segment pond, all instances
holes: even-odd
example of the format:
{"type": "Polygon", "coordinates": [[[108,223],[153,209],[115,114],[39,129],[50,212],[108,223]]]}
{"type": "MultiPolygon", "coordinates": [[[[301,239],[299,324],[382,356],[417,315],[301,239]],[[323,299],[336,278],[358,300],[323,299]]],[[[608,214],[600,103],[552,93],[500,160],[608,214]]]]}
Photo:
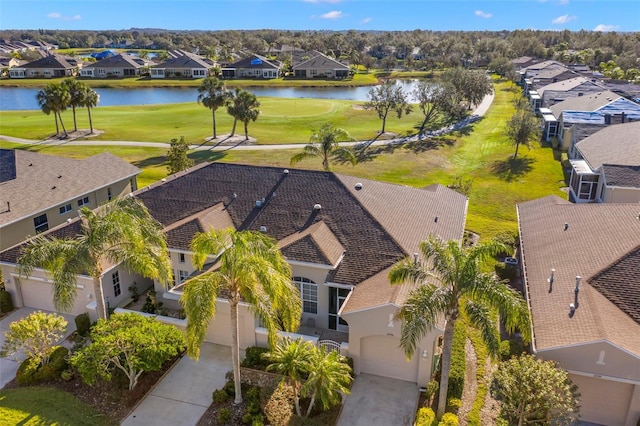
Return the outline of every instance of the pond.
{"type": "MultiPolygon", "coordinates": [[[[99,88],[94,89],[100,96],[99,106],[141,105],[183,103],[188,102],[196,102],[197,96],[197,89],[193,87],[183,88],[99,88]]],[[[371,86],[363,86],[361,87],[328,87],[322,88],[300,87],[251,87],[246,89],[259,97],[300,98],[332,99],[360,101],[367,101],[371,86]]],[[[39,106],[36,100],[37,88],[22,88],[0,87],[0,111],[21,110],[38,110],[39,106]]],[[[395,84],[402,86],[406,94],[410,93],[419,80],[395,80],[395,84]]],[[[410,102],[414,101],[410,96],[410,102]]]]}

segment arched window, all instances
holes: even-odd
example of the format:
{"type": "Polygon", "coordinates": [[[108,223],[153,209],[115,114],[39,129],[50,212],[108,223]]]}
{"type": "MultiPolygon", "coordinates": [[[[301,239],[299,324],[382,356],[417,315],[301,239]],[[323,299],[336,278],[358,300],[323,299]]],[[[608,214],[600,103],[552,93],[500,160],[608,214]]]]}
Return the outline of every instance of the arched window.
{"type": "Polygon", "coordinates": [[[301,296],[303,308],[303,313],[317,314],[318,296],[317,284],[309,279],[302,277],[294,277],[293,280],[297,286],[299,290],[301,296]]]}

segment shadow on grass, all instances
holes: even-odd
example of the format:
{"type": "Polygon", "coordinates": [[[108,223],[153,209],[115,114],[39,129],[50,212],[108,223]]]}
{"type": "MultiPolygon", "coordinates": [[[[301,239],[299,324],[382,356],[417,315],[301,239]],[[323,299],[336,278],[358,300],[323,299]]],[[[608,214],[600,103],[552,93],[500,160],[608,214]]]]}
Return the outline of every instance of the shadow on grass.
{"type": "Polygon", "coordinates": [[[533,166],[532,165],[538,160],[527,157],[519,157],[515,158],[511,157],[505,160],[495,162],[491,167],[492,172],[501,179],[510,182],[521,177],[532,170],[533,166]]]}
{"type": "Polygon", "coordinates": [[[445,137],[431,137],[423,139],[409,142],[403,145],[403,149],[409,150],[416,154],[422,153],[428,151],[437,149],[444,146],[454,146],[455,140],[451,138],[445,137]]]}
{"type": "MultiPolygon", "coordinates": [[[[204,150],[202,151],[195,151],[188,153],[187,157],[192,160],[197,164],[204,162],[212,162],[217,161],[223,158],[227,155],[225,151],[220,151],[204,150]]],[[[151,157],[132,162],[131,164],[142,169],[157,166],[161,166],[166,164],[166,156],[154,156],[156,157],[151,157]]]]}

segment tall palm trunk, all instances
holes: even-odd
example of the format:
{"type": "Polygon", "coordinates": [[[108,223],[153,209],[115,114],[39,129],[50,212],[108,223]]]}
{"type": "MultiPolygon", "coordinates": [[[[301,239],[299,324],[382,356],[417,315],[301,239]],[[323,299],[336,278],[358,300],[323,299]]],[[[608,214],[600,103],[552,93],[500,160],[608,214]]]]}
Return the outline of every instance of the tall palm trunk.
{"type": "Polygon", "coordinates": [[[231,347],[234,382],[235,394],[234,404],[240,404],[243,400],[241,390],[241,388],[239,354],[238,324],[238,306],[237,295],[231,295],[229,302],[230,306],[231,324],[232,349],[231,347]]]}
{"type": "Polygon", "coordinates": [[[316,396],[317,392],[313,392],[308,408],[305,417],[307,417],[308,418],[310,414],[315,403],[316,396]]]}
{"type": "Polygon", "coordinates": [[[246,140],[248,140],[249,139],[248,134],[248,123],[246,120],[244,123],[245,139],[246,140]]]}
{"type": "Polygon", "coordinates": [[[90,133],[93,134],[92,120],[91,113],[91,108],[89,107],[87,107],[88,113],[89,122],[90,126],[90,133]]]}
{"type": "Polygon", "coordinates": [[[519,147],[520,143],[516,143],[516,149],[513,157],[514,161],[517,157],[519,147]]]}
{"type": "Polygon", "coordinates": [[[296,413],[300,418],[301,416],[300,400],[300,396],[299,394],[300,390],[299,383],[291,378],[290,384],[292,387],[294,391],[294,401],[295,405],[296,413]]]}
{"type": "Polygon", "coordinates": [[[75,106],[72,106],[73,118],[74,128],[74,132],[77,132],[76,112],[76,110],[75,106]]]}
{"type": "Polygon", "coordinates": [[[56,128],[56,136],[58,136],[60,132],[59,133],[59,129],[58,118],[57,113],[54,112],[54,116],[56,128]]]}
{"type": "Polygon", "coordinates": [[[68,135],[68,134],[65,127],[62,119],[61,114],[60,112],[57,112],[60,122],[61,125],[65,136],[66,138],[68,135]]]}
{"type": "Polygon", "coordinates": [[[445,411],[446,407],[448,386],[451,362],[451,355],[455,321],[455,317],[448,318],[446,323],[443,341],[443,349],[441,363],[441,374],[437,413],[437,417],[441,418],[445,411]]]}
{"type": "Polygon", "coordinates": [[[212,113],[213,127],[213,139],[216,139],[217,137],[216,126],[215,111],[216,110],[212,109],[212,113]]]}
{"type": "Polygon", "coordinates": [[[234,118],[234,120],[232,130],[230,136],[231,137],[233,137],[235,133],[237,121],[238,120],[234,118]]]}
{"type": "Polygon", "coordinates": [[[97,315],[99,319],[101,318],[106,319],[107,317],[106,313],[106,309],[102,284],[101,279],[101,272],[97,272],[93,279],[93,284],[94,294],[96,301],[96,309],[97,315]]]}

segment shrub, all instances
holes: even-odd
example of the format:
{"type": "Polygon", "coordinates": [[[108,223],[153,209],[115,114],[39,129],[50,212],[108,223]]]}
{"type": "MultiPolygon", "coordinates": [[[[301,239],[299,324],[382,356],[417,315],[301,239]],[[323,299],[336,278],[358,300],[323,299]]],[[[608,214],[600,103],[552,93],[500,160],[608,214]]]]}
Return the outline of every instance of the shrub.
{"type": "Polygon", "coordinates": [[[516,249],[518,244],[518,233],[515,231],[502,231],[496,235],[493,239],[496,242],[505,245],[507,249],[507,251],[498,254],[498,257],[507,257],[512,256],[516,249]]]}
{"type": "Polygon", "coordinates": [[[439,382],[436,380],[430,380],[426,387],[425,396],[428,401],[430,401],[437,393],[439,389],[439,382]]]}
{"type": "Polygon", "coordinates": [[[455,398],[449,398],[447,402],[447,409],[446,407],[447,412],[452,413],[457,415],[461,406],[462,406],[462,403],[461,399],[455,398]]]}
{"type": "Polygon", "coordinates": [[[260,388],[256,386],[251,386],[246,392],[246,397],[247,401],[252,402],[254,401],[259,402],[260,396],[260,388]]]}
{"type": "Polygon", "coordinates": [[[229,397],[235,397],[235,387],[234,382],[233,380],[229,380],[225,385],[223,388],[223,389],[229,397]]]}
{"type": "Polygon", "coordinates": [[[514,356],[522,354],[524,351],[524,345],[520,341],[514,340],[504,340],[500,342],[500,356],[502,361],[506,361],[514,356]]]}
{"type": "Polygon", "coordinates": [[[431,408],[423,407],[418,410],[416,419],[415,426],[431,426],[435,421],[436,416],[434,412],[431,408]]]}
{"type": "Polygon", "coordinates": [[[517,271],[518,273],[517,267],[511,265],[507,265],[501,262],[496,262],[494,267],[496,275],[502,280],[509,280],[517,278],[517,271]]]}
{"type": "Polygon", "coordinates": [[[4,290],[0,290],[0,313],[7,313],[13,311],[14,307],[12,300],[11,295],[8,291],[4,290]]]}
{"type": "Polygon", "coordinates": [[[212,397],[214,403],[219,404],[226,402],[228,400],[229,396],[225,390],[223,389],[218,389],[213,392],[212,397]]]}
{"type": "Polygon", "coordinates": [[[243,424],[251,424],[253,420],[253,417],[251,413],[247,412],[242,416],[241,422],[242,421],[243,424]]]}
{"type": "Polygon", "coordinates": [[[48,364],[39,364],[37,360],[33,358],[28,358],[22,362],[16,374],[16,380],[18,384],[29,384],[51,380],[60,377],[61,373],[68,368],[67,358],[68,354],[68,349],[58,345],[50,355],[48,364]]]}
{"type": "Polygon", "coordinates": [[[440,421],[438,425],[441,426],[458,426],[458,419],[457,415],[450,413],[445,413],[440,421]]]}
{"type": "Polygon", "coordinates": [[[227,408],[221,408],[217,416],[217,420],[218,422],[223,424],[227,424],[231,418],[231,413],[229,409],[227,408]]]}
{"type": "Polygon", "coordinates": [[[21,320],[13,322],[9,325],[9,331],[5,332],[5,340],[4,345],[1,349],[2,356],[9,356],[20,351],[24,353],[27,357],[32,358],[36,364],[47,364],[55,348],[55,344],[63,338],[67,327],[67,322],[62,316],[55,314],[47,314],[37,310],[21,320]]]}
{"type": "Polygon", "coordinates": [[[88,313],[84,313],[76,316],[74,320],[76,325],[77,334],[83,337],[89,335],[91,324],[88,313]]]}
{"type": "Polygon", "coordinates": [[[270,395],[265,403],[263,411],[269,424],[273,426],[284,426],[288,425],[293,415],[293,402],[294,396],[292,387],[283,382],[281,382],[277,388],[270,395]]]}
{"type": "Polygon", "coordinates": [[[269,361],[262,358],[262,354],[269,352],[269,349],[255,346],[246,349],[245,353],[245,357],[241,364],[242,367],[252,368],[264,370],[269,363],[269,361]]]}
{"type": "Polygon", "coordinates": [[[466,336],[465,325],[459,320],[455,325],[452,345],[451,364],[447,394],[449,398],[461,398],[464,386],[464,379],[466,371],[466,357],[465,346],[467,337],[466,336]]]}
{"type": "Polygon", "coordinates": [[[64,381],[69,381],[73,379],[74,375],[74,371],[71,369],[67,369],[63,371],[62,372],[60,376],[64,381]]]}
{"type": "Polygon", "coordinates": [[[263,426],[264,424],[264,419],[263,415],[259,414],[257,415],[255,415],[252,419],[251,425],[254,426],[263,426]]]}
{"type": "Polygon", "coordinates": [[[259,414],[261,410],[260,407],[259,402],[257,401],[253,401],[249,403],[248,408],[248,412],[252,414],[259,414]]]}

